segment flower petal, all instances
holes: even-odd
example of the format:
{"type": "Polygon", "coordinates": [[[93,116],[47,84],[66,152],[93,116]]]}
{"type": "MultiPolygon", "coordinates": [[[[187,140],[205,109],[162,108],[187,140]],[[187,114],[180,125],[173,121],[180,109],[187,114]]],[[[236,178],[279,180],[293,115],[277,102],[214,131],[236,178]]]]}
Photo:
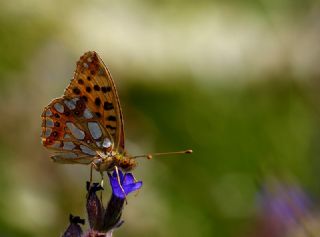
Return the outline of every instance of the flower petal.
{"type": "Polygon", "coordinates": [[[132,173],[128,173],[124,175],[123,174],[119,169],[120,183],[122,184],[120,185],[117,177],[117,173],[115,171],[111,174],[108,174],[110,183],[112,190],[113,194],[117,197],[123,199],[125,198],[125,196],[134,191],[140,189],[142,185],[142,181],[138,182],[135,182],[132,173]]]}
{"type": "Polygon", "coordinates": [[[123,188],[127,196],[130,193],[139,189],[142,187],[142,181],[141,181],[127,185],[123,186],[123,188]]]}
{"type": "MultiPolygon", "coordinates": [[[[123,183],[124,176],[121,170],[119,168],[118,171],[119,175],[120,183],[123,183]]],[[[118,177],[117,172],[114,170],[112,174],[112,177],[116,179],[117,181],[118,177]]]]}
{"type": "Polygon", "coordinates": [[[135,182],[135,181],[134,177],[132,173],[126,173],[124,177],[123,184],[124,185],[128,185],[135,182]]]}
{"type": "Polygon", "coordinates": [[[125,194],[121,188],[120,187],[118,188],[113,189],[113,193],[115,196],[119,198],[124,199],[126,195],[125,194]]]}

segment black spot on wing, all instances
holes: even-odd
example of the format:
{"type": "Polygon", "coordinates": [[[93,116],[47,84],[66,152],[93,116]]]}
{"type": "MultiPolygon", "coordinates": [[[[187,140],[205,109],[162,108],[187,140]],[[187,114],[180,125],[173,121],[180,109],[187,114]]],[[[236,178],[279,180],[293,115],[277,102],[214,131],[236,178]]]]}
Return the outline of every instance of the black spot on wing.
{"type": "Polygon", "coordinates": [[[90,93],[92,89],[90,88],[92,87],[87,86],[86,88],[86,92],[90,93]]]}
{"type": "Polygon", "coordinates": [[[79,95],[81,92],[79,88],[78,87],[74,87],[73,89],[73,93],[76,93],[74,94],[79,95]]]}
{"type": "Polygon", "coordinates": [[[117,120],[115,116],[111,115],[106,118],[108,121],[116,121],[117,120]]]}
{"type": "Polygon", "coordinates": [[[114,109],[114,108],[113,104],[108,102],[104,102],[104,109],[106,110],[110,110],[114,109]]]}
{"type": "Polygon", "coordinates": [[[100,86],[98,85],[94,85],[94,90],[96,91],[100,91],[100,86]]]}
{"type": "Polygon", "coordinates": [[[101,105],[101,101],[99,97],[98,96],[95,100],[95,104],[96,106],[100,106],[101,105]]]}
{"type": "Polygon", "coordinates": [[[110,125],[106,125],[106,128],[113,130],[114,130],[116,129],[117,128],[110,125]]]}
{"type": "Polygon", "coordinates": [[[88,100],[87,96],[83,96],[81,97],[86,103],[88,100]]]}
{"type": "Polygon", "coordinates": [[[108,87],[103,86],[102,88],[101,86],[101,91],[104,93],[110,92],[111,91],[111,87],[107,86],[108,87]]]}

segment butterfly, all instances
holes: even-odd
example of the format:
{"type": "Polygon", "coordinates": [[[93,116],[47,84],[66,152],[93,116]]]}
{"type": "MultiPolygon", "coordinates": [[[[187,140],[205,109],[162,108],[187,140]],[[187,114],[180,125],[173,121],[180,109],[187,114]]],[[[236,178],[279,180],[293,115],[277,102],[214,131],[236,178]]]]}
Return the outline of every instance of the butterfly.
{"type": "MultiPolygon", "coordinates": [[[[152,155],[133,156],[128,155],[125,149],[125,140],[123,116],[118,94],[114,82],[108,69],[95,51],[89,51],[84,54],[77,63],[76,69],[73,78],[67,87],[62,97],[53,100],[49,105],[45,107],[42,116],[42,132],[41,136],[42,144],[47,148],[56,152],[51,158],[54,162],[66,164],[89,164],[99,172],[110,171],[119,168],[124,171],[130,171],[137,165],[136,158],[141,157],[151,158],[152,155]]],[[[172,152],[176,154],[185,153],[192,153],[191,149],[186,151],[172,152]]],[[[173,153],[155,153],[154,155],[165,155],[173,153]]]]}

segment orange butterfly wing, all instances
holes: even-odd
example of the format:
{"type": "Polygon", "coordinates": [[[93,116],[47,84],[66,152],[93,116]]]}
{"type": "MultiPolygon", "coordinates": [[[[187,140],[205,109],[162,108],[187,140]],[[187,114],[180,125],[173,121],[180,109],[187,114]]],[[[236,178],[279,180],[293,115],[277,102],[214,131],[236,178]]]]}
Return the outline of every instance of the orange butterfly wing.
{"type": "Polygon", "coordinates": [[[72,81],[65,91],[65,96],[76,95],[84,98],[87,102],[88,107],[101,119],[100,122],[108,130],[114,141],[116,150],[121,153],[124,151],[124,132],[123,117],[120,103],[115,84],[108,69],[107,68],[100,57],[93,50],[84,54],[77,63],[77,67],[72,81]]]}
{"type": "Polygon", "coordinates": [[[98,151],[104,152],[114,150],[120,153],[124,152],[124,133],[122,113],[119,100],[115,86],[109,71],[95,52],[87,52],[82,56],[78,62],[74,77],[65,92],[63,97],[53,100],[44,110],[42,114],[42,142],[45,147],[55,150],[58,153],[52,157],[55,161],[62,163],[79,163],[88,164],[93,160],[98,151]]]}

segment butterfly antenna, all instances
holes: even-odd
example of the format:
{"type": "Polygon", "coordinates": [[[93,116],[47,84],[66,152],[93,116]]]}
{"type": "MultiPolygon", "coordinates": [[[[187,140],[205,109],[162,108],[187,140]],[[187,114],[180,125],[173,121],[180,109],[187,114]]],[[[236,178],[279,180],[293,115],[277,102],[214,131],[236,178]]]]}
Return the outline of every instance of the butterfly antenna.
{"type": "Polygon", "coordinates": [[[171,152],[157,153],[142,155],[135,156],[131,157],[134,159],[138,158],[142,158],[144,157],[148,159],[152,159],[155,156],[165,156],[179,154],[190,154],[194,152],[190,149],[188,150],[181,151],[171,152]]]}

